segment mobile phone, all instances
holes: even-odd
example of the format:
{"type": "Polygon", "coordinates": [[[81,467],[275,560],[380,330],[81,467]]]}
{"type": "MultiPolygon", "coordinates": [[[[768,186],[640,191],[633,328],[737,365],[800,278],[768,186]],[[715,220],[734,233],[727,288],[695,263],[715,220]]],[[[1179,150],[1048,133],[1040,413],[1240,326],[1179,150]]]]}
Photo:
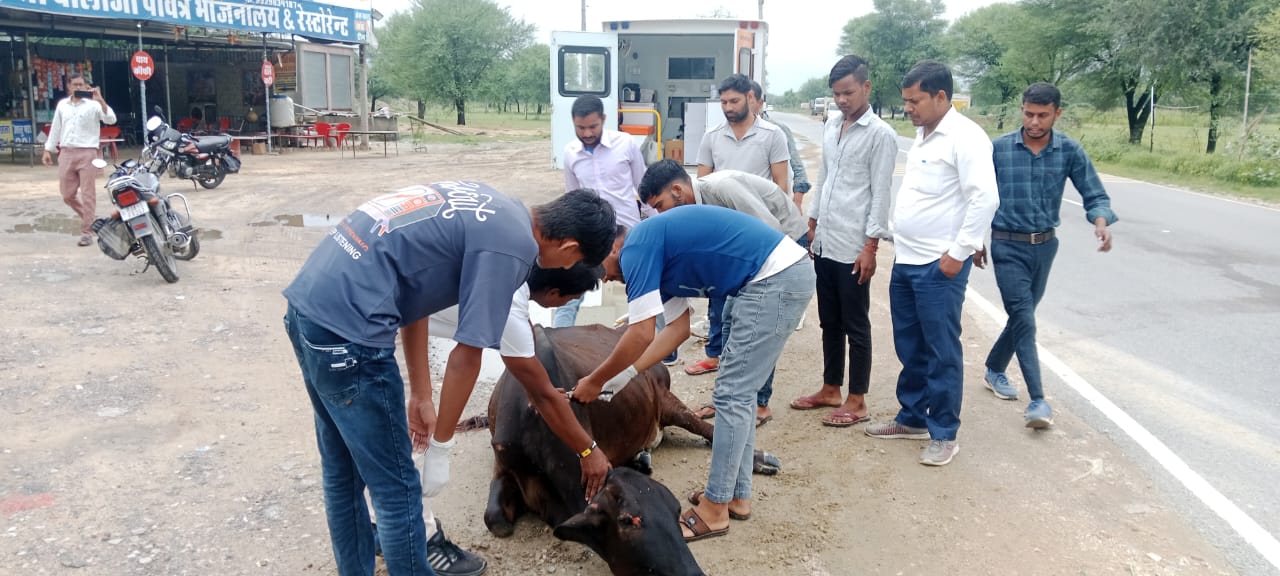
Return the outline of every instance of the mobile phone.
{"type": "Polygon", "coordinates": [[[83,90],[77,90],[73,92],[77,98],[86,99],[93,99],[94,95],[93,91],[83,90]]]}

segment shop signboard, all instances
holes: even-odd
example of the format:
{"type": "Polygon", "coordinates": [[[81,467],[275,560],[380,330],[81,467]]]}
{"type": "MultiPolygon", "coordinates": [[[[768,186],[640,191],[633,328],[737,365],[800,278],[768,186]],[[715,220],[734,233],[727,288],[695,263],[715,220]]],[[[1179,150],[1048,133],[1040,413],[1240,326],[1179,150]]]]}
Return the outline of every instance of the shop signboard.
{"type": "Polygon", "coordinates": [[[274,82],[275,78],[275,74],[273,66],[269,61],[264,61],[262,65],[261,74],[263,83],[267,86],[271,86],[274,82]]]}
{"type": "Polygon", "coordinates": [[[138,80],[146,81],[150,79],[154,72],[154,61],[147,52],[140,50],[133,54],[130,65],[133,74],[138,80]]]}
{"type": "Polygon", "coordinates": [[[82,17],[120,19],[130,21],[144,20],[186,26],[285,34],[357,44],[366,43],[371,16],[368,10],[357,8],[349,1],[340,4],[316,2],[308,0],[0,0],[0,7],[82,17]]]}

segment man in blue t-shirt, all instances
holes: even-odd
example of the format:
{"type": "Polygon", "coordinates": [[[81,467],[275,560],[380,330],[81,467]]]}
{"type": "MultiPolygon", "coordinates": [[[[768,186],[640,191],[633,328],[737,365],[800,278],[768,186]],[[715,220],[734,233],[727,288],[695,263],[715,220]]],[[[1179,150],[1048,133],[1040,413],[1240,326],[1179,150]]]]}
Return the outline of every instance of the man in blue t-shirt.
{"type": "MultiPolygon", "coordinates": [[[[445,182],[410,187],[367,201],[330,231],[283,293],[289,304],[284,320],[313,407],[330,535],[340,575],[373,575],[374,535],[362,493],[366,485],[377,514],[382,550],[390,574],[430,574],[421,496],[437,496],[449,479],[449,456],[455,428],[479,373],[482,348],[499,348],[514,293],[524,283],[534,263],[546,268],[567,268],[580,261],[594,266],[609,253],[616,231],[612,208],[591,191],[573,191],[532,210],[482,183],[445,182]],[[438,417],[433,401],[427,357],[428,315],[458,305],[457,345],[451,353],[443,379],[438,417]],[[395,356],[397,332],[404,346],[410,391],[406,406],[403,382],[395,356]],[[414,448],[427,449],[421,481],[410,456],[414,448]]],[[[568,403],[549,400],[537,408],[572,420],[568,403]]]]}
{"type": "Polygon", "coordinates": [[[623,238],[615,240],[614,251],[605,260],[606,280],[620,280],[626,283],[630,325],[610,356],[594,372],[580,380],[570,397],[579,402],[594,401],[604,385],[613,388],[617,379],[627,380],[665,357],[690,335],[688,298],[728,297],[724,312],[725,346],[713,393],[717,417],[709,476],[705,491],[693,496],[695,507],[681,515],[682,528],[688,541],[726,534],[730,516],[741,517],[750,513],[755,430],[754,421],[756,396],[779,357],[789,335],[793,333],[815,289],[815,275],[804,248],[752,216],[717,206],[690,205],[673,209],[641,222],[623,238]],[[665,316],[667,325],[655,338],[653,334],[658,314],[665,316]]]}

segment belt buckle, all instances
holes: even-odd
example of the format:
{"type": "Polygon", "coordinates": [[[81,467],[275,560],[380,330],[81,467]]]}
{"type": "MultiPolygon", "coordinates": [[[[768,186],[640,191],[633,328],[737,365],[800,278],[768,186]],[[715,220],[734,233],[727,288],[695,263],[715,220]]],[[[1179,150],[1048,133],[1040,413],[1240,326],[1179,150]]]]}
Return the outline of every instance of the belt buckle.
{"type": "Polygon", "coordinates": [[[1041,244],[1047,241],[1048,232],[1038,232],[1029,234],[1029,243],[1033,245],[1041,244]]]}

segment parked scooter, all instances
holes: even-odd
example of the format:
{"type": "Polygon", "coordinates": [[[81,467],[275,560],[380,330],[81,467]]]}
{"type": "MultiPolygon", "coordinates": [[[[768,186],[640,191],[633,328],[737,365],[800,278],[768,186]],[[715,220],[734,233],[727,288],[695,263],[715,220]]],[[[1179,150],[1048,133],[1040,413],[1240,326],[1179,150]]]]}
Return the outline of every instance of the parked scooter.
{"type": "Polygon", "coordinates": [[[155,115],[147,123],[147,141],[143,151],[143,161],[153,173],[159,174],[167,170],[171,177],[191,180],[206,189],[213,189],[222,183],[227,173],[238,173],[242,164],[239,158],[230,148],[232,137],[226,134],[211,136],[194,136],[180,132],[172,128],[164,121],[161,109],[155,106],[155,115]],[[160,165],[163,169],[153,170],[149,167],[154,163],[160,165]]]}
{"type": "MultiPolygon", "coordinates": [[[[131,158],[116,166],[105,187],[117,209],[110,217],[97,219],[93,225],[100,251],[114,259],[123,260],[132,254],[146,260],[148,267],[154,265],[163,278],[170,283],[178,282],[176,260],[191,260],[198,254],[200,247],[197,230],[191,223],[189,205],[185,196],[179,193],[161,195],[159,179],[154,169],[163,170],[163,165],[154,162],[143,165],[131,158]],[[182,205],[181,212],[174,206],[179,199],[182,205]]],[[[92,164],[99,169],[109,166],[104,160],[95,159],[92,164]]],[[[149,132],[153,123],[164,124],[159,118],[153,117],[147,122],[149,132]]]]}

